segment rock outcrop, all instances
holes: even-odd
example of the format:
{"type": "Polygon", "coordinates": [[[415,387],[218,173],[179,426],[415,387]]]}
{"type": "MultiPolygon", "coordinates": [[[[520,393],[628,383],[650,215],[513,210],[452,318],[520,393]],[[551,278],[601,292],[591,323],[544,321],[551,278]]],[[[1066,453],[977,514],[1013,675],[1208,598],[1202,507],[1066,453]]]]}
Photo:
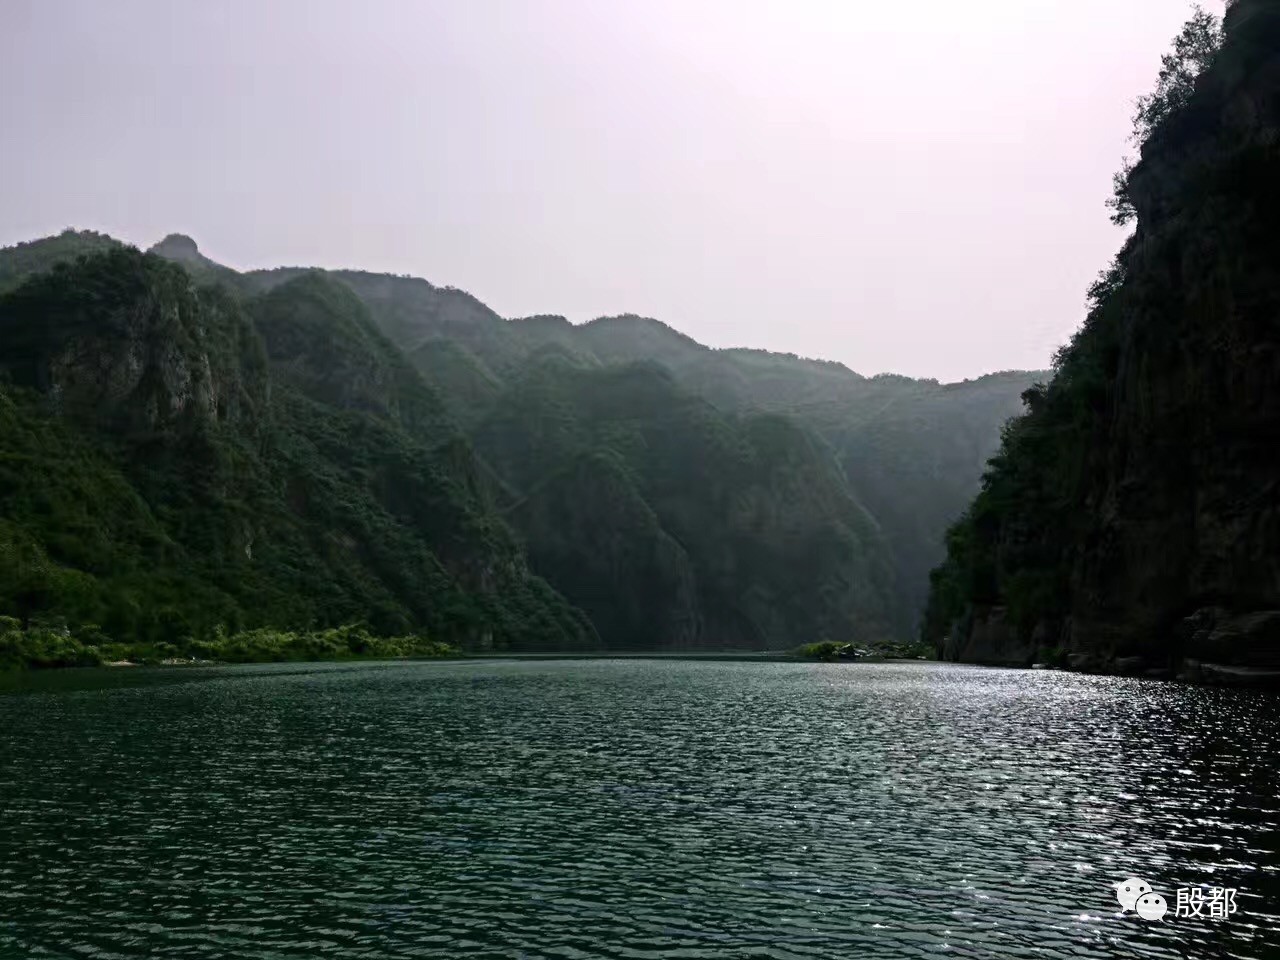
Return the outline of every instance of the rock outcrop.
{"type": "Polygon", "coordinates": [[[117,247],[73,267],[64,264],[10,294],[0,325],[5,344],[0,367],[12,381],[44,393],[56,408],[118,426],[159,431],[204,420],[237,418],[244,409],[260,407],[266,394],[265,362],[254,331],[238,305],[228,295],[197,296],[188,273],[157,258],[144,258],[128,248],[117,247]]]}

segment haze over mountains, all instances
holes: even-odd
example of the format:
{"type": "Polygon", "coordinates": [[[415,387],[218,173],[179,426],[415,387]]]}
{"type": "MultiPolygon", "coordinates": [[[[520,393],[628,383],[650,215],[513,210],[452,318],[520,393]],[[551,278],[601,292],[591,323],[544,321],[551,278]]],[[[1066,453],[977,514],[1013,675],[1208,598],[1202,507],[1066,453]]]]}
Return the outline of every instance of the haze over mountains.
{"type": "Polygon", "coordinates": [[[71,232],[0,251],[0,369],[5,372],[3,448],[11,479],[0,499],[14,574],[0,582],[0,602],[24,618],[55,617],[99,625],[111,635],[193,636],[224,627],[326,625],[364,619],[381,632],[419,630],[479,649],[656,648],[776,648],[818,640],[901,641],[913,636],[943,529],[961,512],[1022,393],[1044,374],[1009,372],[951,385],[892,376],[863,377],[840,365],[759,351],[709,349],[655,320],[626,316],[575,326],[556,316],[504,320],[465,292],[407,277],[296,268],[237,273],[206,259],[192,239],[172,234],[144,255],[100,234],[71,232]]]}

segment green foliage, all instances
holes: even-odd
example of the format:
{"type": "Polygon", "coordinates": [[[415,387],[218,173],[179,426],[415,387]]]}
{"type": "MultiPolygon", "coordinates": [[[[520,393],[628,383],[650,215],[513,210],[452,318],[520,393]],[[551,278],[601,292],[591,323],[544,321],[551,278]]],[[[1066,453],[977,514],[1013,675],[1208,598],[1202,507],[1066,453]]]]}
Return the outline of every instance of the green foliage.
{"type": "MultiPolygon", "coordinates": [[[[1155,90],[1138,98],[1133,122],[1132,140],[1140,149],[1153,138],[1170,119],[1186,109],[1194,93],[1197,80],[1212,64],[1223,44],[1224,35],[1220,19],[1197,5],[1191,17],[1173,42],[1173,50],[1162,56],[1162,64],[1155,90]]],[[[1114,193],[1106,204],[1112,211],[1112,223],[1124,226],[1138,218],[1129,186],[1135,165],[1126,157],[1122,169],[1113,178],[1114,193]]]]}
{"type": "MultiPolygon", "coordinates": [[[[565,391],[541,371],[604,370],[637,363],[664,374],[679,394],[701,398],[726,419],[760,413],[777,414],[818,438],[840,472],[843,495],[875,530],[851,553],[856,561],[889,568],[890,587],[864,578],[867,592],[883,591],[895,630],[908,630],[925,598],[927,571],[942,558],[941,534],[976,492],[984,461],[994,452],[1001,423],[1019,411],[1018,395],[1040,375],[1010,371],[951,386],[889,375],[867,379],[839,364],[753,350],[711,350],[655,320],[632,316],[604,318],[576,327],[559,317],[533,317],[508,323],[472,299],[417,280],[342,272],[335,274],[356,291],[376,322],[440,391],[452,415],[468,429],[514,501],[531,490],[529,477],[513,480],[520,463],[535,462],[538,481],[570,469],[578,454],[598,449],[597,439],[581,433],[596,404],[605,410],[652,401],[636,393],[636,378],[602,376],[595,391],[565,391]],[[498,424],[514,410],[519,418],[505,429],[498,424]]],[[[551,569],[571,562],[559,537],[547,531],[548,511],[527,511],[539,529],[522,528],[536,568],[560,583],[551,569]]],[[[599,502],[586,496],[572,523],[583,532],[598,528],[601,549],[622,542],[619,530],[606,539],[612,518],[584,504],[599,502]]],[[[622,417],[604,444],[632,456],[646,438],[622,417]]],[[[279,284],[282,271],[250,276],[248,283],[279,284]]],[[[649,533],[640,533],[651,551],[666,551],[649,533]]],[[[682,574],[667,585],[679,593],[682,574]]],[[[681,565],[662,564],[667,577],[681,565]]],[[[613,568],[605,564],[604,579],[614,578],[613,568]]],[[[701,457],[696,444],[684,456],[701,457]]],[[[664,637],[676,628],[658,626],[664,637]]]]}
{"type": "Polygon", "coordinates": [[[1112,196],[1107,199],[1106,206],[1111,212],[1110,219],[1115,226],[1126,226],[1137,219],[1137,214],[1130,191],[1130,182],[1135,165],[1131,158],[1122,158],[1122,168],[1112,176],[1112,196]]]}
{"type": "Polygon", "coordinates": [[[1120,357],[1118,316],[1123,309],[1126,255],[1133,241],[1090,289],[1091,312],[1070,343],[1055,355],[1053,379],[1023,392],[1026,414],[1009,422],[1002,432],[1000,449],[988,464],[979,493],[967,511],[946,533],[947,560],[933,571],[921,635],[931,643],[941,642],[968,607],[1006,605],[1013,627],[1025,637],[1042,621],[1054,621],[1065,615],[1069,588],[1069,544],[1087,520],[1079,509],[1093,478],[1102,468],[1107,449],[1097,441],[1104,411],[1110,410],[1120,357]]]}
{"type": "Polygon", "coordinates": [[[190,652],[195,658],[234,663],[285,661],[337,660],[354,658],[379,659],[414,657],[436,657],[457,655],[457,649],[447,644],[418,635],[383,637],[373,635],[363,625],[346,625],[341,627],[315,631],[280,631],[265,629],[254,630],[228,636],[219,631],[211,639],[192,645],[190,652]]]}
{"type": "MultiPolygon", "coordinates": [[[[205,650],[217,630],[313,631],[360,619],[378,636],[430,635],[440,641],[491,649],[574,649],[596,642],[586,619],[525,567],[517,540],[494,512],[478,463],[419,376],[373,326],[350,291],[330,279],[306,274],[246,302],[222,289],[195,287],[183,268],[123,247],[39,273],[0,300],[0,370],[10,382],[0,393],[0,614],[17,617],[29,634],[37,623],[99,624],[113,642],[205,650]]],[[[26,658],[39,663],[66,652],[55,646],[26,658]]]]}
{"type": "Polygon", "coordinates": [[[62,621],[34,623],[24,629],[19,620],[0,616],[0,670],[100,666],[113,663],[150,664],[204,661],[223,663],[247,663],[360,659],[428,658],[458,655],[458,649],[448,644],[419,635],[387,637],[372,635],[364,625],[350,625],[324,630],[285,631],[258,629],[228,635],[220,625],[206,639],[179,645],[162,642],[114,642],[97,625],[85,624],[71,630],[62,621]]]}
{"type": "Polygon", "coordinates": [[[395,421],[412,432],[431,435],[449,430],[440,400],[371,321],[366,308],[350,289],[319,271],[311,271],[274,288],[249,304],[269,357],[284,380],[311,399],[329,407],[367,412],[395,421]]]}
{"type": "Polygon", "coordinates": [[[533,562],[568,599],[588,610],[609,645],[778,647],[797,636],[826,632],[868,637],[902,631],[904,618],[894,606],[893,576],[874,525],[853,500],[831,451],[788,418],[775,415],[731,416],[681,389],[666,368],[653,363],[578,366],[559,358],[546,358],[513,383],[475,432],[478,449],[516,497],[509,516],[525,536],[533,562]]]}
{"type": "Polygon", "coordinates": [[[25,557],[26,584],[0,594],[0,610],[102,623],[111,635],[185,644],[206,641],[214,629],[325,627],[361,618],[387,636],[418,630],[476,649],[580,649],[604,640],[614,646],[779,646],[801,635],[906,636],[941,532],[976,487],[980,467],[1030,374],[1002,374],[955,386],[893,377],[862,378],[840,365],[757,351],[712,351],[656,321],[622,316],[575,327],[553,316],[508,323],[464,293],[410,278],[293,268],[239,275],[204,258],[186,237],[169,237],[154,249],[184,269],[135,253],[58,267],[0,303],[0,365],[8,370],[20,422],[55,428],[83,464],[71,470],[24,430],[32,489],[0,512],[25,557]],[[75,508],[96,498],[119,503],[120,530],[75,508]],[[58,500],[42,513],[36,503],[45,485],[58,500]],[[135,376],[133,357],[160,359],[135,376]],[[93,489],[61,492],[71,480],[93,489]]]}
{"type": "Polygon", "coordinates": [[[25,630],[15,618],[0,617],[0,669],[84,666],[97,666],[103,664],[103,657],[99,648],[85,643],[60,625],[34,625],[25,630]]]}
{"type": "Polygon", "coordinates": [[[59,235],[19,244],[0,250],[0,295],[17,286],[27,277],[47,271],[59,263],[70,262],[80,257],[120,247],[120,242],[106,235],[90,231],[78,231],[68,228],[59,235]]]}
{"type": "MultiPolygon", "coordinates": [[[[1205,523],[1204,529],[1227,529],[1195,515],[1197,499],[1209,488],[1227,504],[1234,477],[1198,487],[1188,468],[1215,460],[1213,454],[1197,449],[1193,423],[1206,447],[1239,428],[1237,418],[1263,391],[1253,386],[1218,409],[1209,399],[1223,384],[1248,382],[1241,371],[1251,362],[1249,342],[1270,350],[1274,330],[1237,328],[1244,298],[1256,295],[1258,316],[1273,315],[1274,296],[1263,283],[1273,261],[1274,157],[1268,132],[1260,149],[1235,128],[1224,134],[1222,96],[1237,96],[1247,71],[1240,59],[1246,45],[1223,35],[1218,19],[1198,9],[1164,60],[1156,90],[1139,102],[1134,128],[1144,159],[1118,176],[1114,208],[1121,223],[1141,214],[1136,232],[1088,291],[1088,315],[1078,332],[1055,356],[1053,378],[1024,392],[1025,414],[1009,424],[969,509],[947,532],[947,558],[933,573],[922,637],[945,652],[986,608],[1003,607],[1003,620],[1026,651],[1058,637],[1068,618],[1120,623],[1125,605],[1165,642],[1193,593],[1183,579],[1194,566],[1213,566],[1196,555],[1195,535],[1152,542],[1156,532],[1205,523]],[[1136,542],[1150,555],[1138,558],[1136,542]]],[[[1060,665],[1064,653],[1052,644],[1040,650],[1040,661],[1060,665]]],[[[1275,22],[1269,42],[1258,46],[1259,63],[1274,51],[1275,22]]],[[[1132,642],[1142,631],[1125,623],[1118,642],[1132,642]]]]}
{"type": "Polygon", "coordinates": [[[1171,117],[1189,105],[1197,80],[1212,64],[1222,46],[1224,36],[1219,18],[1196,6],[1191,17],[1173,42],[1173,50],[1164,55],[1155,90],[1139,98],[1133,124],[1133,140],[1142,145],[1171,117]]]}

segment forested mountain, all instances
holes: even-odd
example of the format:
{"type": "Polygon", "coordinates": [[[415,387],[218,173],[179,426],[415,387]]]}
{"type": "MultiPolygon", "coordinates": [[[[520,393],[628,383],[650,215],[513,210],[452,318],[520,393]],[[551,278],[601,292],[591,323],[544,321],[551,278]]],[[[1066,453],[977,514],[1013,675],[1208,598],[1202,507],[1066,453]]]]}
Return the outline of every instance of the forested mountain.
{"type": "Polygon", "coordinates": [[[0,515],[9,562],[0,577],[0,615],[98,625],[106,634],[178,641],[222,628],[324,626],[364,620],[380,633],[424,632],[474,649],[778,647],[821,640],[895,641],[912,635],[940,533],[975,490],[982,465],[1034,374],[1003,374],[951,386],[890,376],[865,378],[840,365],[748,350],[711,350],[654,320],[616,316],[575,327],[557,316],[505,321],[469,294],[408,277],[296,268],[237,273],[203,256],[190,238],[171,234],[145,256],[102,235],[70,232],[0,252],[0,366],[6,430],[0,441],[0,515]]]}
{"type": "Polygon", "coordinates": [[[121,246],[120,242],[109,236],[92,231],[77,231],[68,229],[59,235],[19,244],[0,250],[0,293],[4,293],[20,284],[27,277],[50,269],[60,263],[70,261],[84,255],[115,249],[121,246]]]}
{"type": "Polygon", "coordinates": [[[533,565],[600,624],[603,617],[616,625],[616,635],[643,646],[662,622],[668,641],[692,647],[711,641],[736,647],[767,648],[800,637],[876,641],[903,635],[911,620],[898,604],[888,552],[871,517],[854,501],[831,453],[794,422],[778,415],[731,415],[680,389],[666,368],[651,362],[589,368],[552,357],[538,360],[508,388],[475,430],[477,450],[517,496],[509,513],[529,544],[533,565]]]}
{"type": "Polygon", "coordinates": [[[56,616],[77,627],[94,623],[110,637],[176,642],[224,627],[329,625],[362,620],[383,634],[420,630],[470,646],[569,649],[597,644],[591,624],[526,567],[520,546],[489,503],[480,466],[433,392],[377,330],[352,291],[324,275],[307,274],[244,301],[227,290],[196,286],[183,268],[130,248],[118,247],[36,275],[0,299],[0,419],[0,612],[26,621],[56,616]]]}
{"type": "MultiPolygon", "coordinates": [[[[839,364],[756,350],[713,350],[655,320],[627,314],[573,326],[563,317],[546,315],[506,321],[466,292],[433,286],[425,280],[352,271],[333,273],[360,296],[379,325],[441,394],[457,421],[472,431],[531,366],[555,357],[586,368],[630,362],[657,362],[668,370],[677,388],[703,398],[725,414],[773,413],[787,416],[822,440],[846,478],[850,498],[874,521],[896,581],[888,607],[895,611],[893,623],[912,632],[927,592],[928,571],[943,559],[942,534],[976,492],[985,461],[996,451],[1001,425],[1022,410],[1020,394],[1048,373],[1011,371],[951,385],[890,375],[863,377],[839,364]]],[[[300,267],[248,273],[240,280],[246,289],[261,290],[295,275],[300,267]]]]}
{"type": "Polygon", "coordinates": [[[1203,12],[1190,22],[1166,59],[1156,92],[1140,101],[1135,126],[1141,158],[1117,177],[1115,220],[1136,223],[1136,231],[1091,293],[1092,309],[1083,327],[1058,357],[1051,382],[1028,392],[1029,413],[1009,426],[979,496],[948,536],[949,559],[934,575],[925,635],[949,658],[1023,664],[1036,657],[1092,668],[1232,678],[1254,669],[1280,670],[1280,475],[1275,454],[1280,432],[1280,244],[1280,5],[1262,0],[1240,0],[1229,7],[1224,31],[1203,12]]]}

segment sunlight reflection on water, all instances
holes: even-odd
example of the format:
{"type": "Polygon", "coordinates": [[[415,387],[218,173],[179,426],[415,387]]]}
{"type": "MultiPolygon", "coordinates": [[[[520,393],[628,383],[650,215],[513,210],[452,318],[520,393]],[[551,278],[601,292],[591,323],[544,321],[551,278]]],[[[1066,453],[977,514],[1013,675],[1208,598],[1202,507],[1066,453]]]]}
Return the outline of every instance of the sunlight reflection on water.
{"type": "Polygon", "coordinates": [[[185,957],[884,957],[1273,957],[1280,951],[1276,695],[1137,680],[922,664],[820,664],[696,661],[544,660],[138,671],[128,681],[82,674],[65,687],[0,697],[0,956],[185,957]],[[1224,922],[1167,917],[1161,924],[1121,915],[1110,883],[1139,875],[1172,903],[1175,888],[1199,884],[1239,887],[1239,914],[1224,922]]]}

